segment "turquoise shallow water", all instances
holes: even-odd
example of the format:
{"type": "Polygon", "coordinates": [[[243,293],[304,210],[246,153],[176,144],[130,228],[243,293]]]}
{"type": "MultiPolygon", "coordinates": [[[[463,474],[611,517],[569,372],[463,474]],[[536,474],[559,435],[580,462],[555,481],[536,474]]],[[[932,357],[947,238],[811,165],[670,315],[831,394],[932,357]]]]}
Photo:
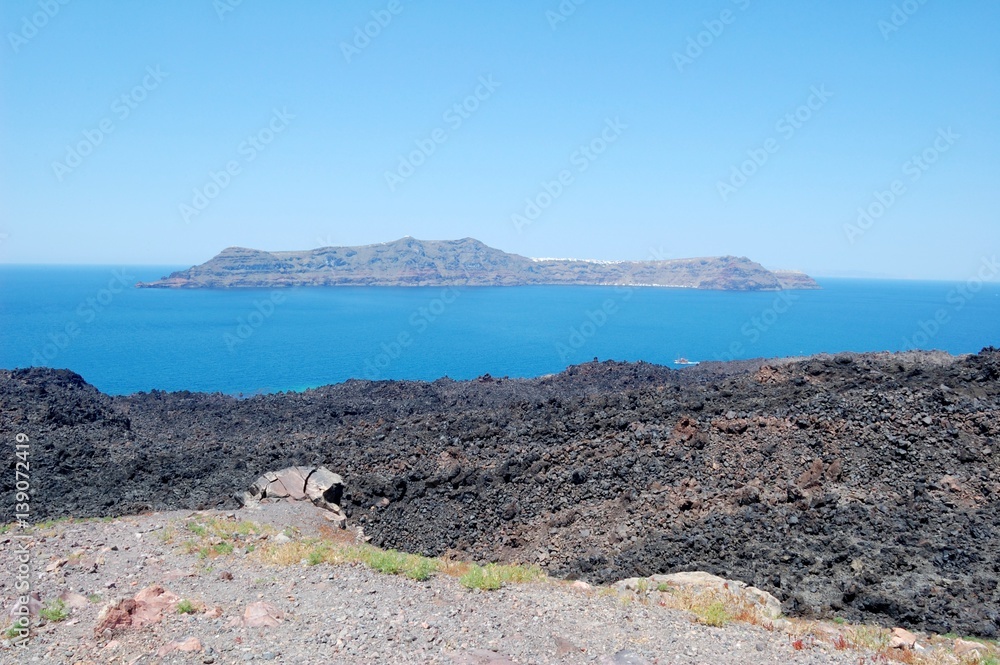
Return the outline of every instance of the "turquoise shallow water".
{"type": "Polygon", "coordinates": [[[0,368],[40,365],[73,369],[106,393],[120,394],[153,389],[247,393],[297,390],[354,378],[402,379],[471,378],[487,373],[497,376],[538,376],[595,358],[671,364],[678,355],[697,360],[787,356],[829,352],[934,348],[956,353],[976,352],[986,345],[1000,346],[1000,284],[824,279],[823,290],[774,293],[715,292],[680,289],[601,287],[415,288],[327,288],[264,290],[152,290],[132,288],[135,281],[155,279],[178,267],[104,267],[0,266],[0,368]]]}

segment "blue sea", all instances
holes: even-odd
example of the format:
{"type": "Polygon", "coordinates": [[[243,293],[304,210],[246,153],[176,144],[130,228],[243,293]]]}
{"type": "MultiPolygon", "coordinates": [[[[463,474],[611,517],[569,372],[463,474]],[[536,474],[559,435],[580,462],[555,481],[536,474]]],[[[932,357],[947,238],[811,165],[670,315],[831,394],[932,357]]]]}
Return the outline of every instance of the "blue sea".
{"type": "Polygon", "coordinates": [[[698,361],[807,355],[822,352],[939,349],[954,353],[973,353],[988,345],[1000,346],[1000,284],[975,280],[960,283],[874,280],[821,279],[822,290],[745,293],[638,287],[313,288],[233,290],[169,290],[133,288],[136,281],[152,280],[184,266],[0,266],[0,368],[36,365],[71,369],[103,391],[116,395],[156,389],[250,394],[304,389],[351,379],[470,379],[481,375],[531,377],[552,373],[595,358],[671,364],[679,356],[698,361]]]}

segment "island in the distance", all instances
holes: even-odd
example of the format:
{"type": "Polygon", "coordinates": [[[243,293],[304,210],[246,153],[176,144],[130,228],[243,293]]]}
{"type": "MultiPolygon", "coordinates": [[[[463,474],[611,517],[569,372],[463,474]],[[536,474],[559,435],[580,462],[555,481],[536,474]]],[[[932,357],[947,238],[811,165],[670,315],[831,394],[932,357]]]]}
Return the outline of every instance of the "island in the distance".
{"type": "Polygon", "coordinates": [[[664,260],[622,261],[603,261],[572,259],[533,259],[495,249],[475,239],[427,241],[406,237],[392,242],[352,247],[327,247],[303,251],[270,252],[238,247],[227,248],[207,262],[154,281],[136,284],[143,288],[212,288],[320,286],[510,286],[533,285],[603,285],[648,286],[747,291],[821,288],[812,278],[801,272],[768,270],[748,258],[731,256],[664,260]]]}

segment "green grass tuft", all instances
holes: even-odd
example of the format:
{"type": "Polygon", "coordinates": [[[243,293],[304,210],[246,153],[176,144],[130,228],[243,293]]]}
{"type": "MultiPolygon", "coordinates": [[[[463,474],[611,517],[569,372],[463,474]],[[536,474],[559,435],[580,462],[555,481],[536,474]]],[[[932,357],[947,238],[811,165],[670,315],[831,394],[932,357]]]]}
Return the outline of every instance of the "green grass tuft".
{"type": "Polygon", "coordinates": [[[460,584],[470,589],[493,590],[499,589],[506,583],[523,583],[535,581],[542,578],[544,574],[541,569],[534,566],[500,565],[491,563],[484,566],[473,565],[466,573],[459,578],[460,584]]]}
{"type": "Polygon", "coordinates": [[[437,571],[437,566],[433,560],[423,557],[414,557],[416,560],[412,562],[410,566],[406,569],[405,574],[408,578],[418,581],[424,581],[430,578],[433,572],[437,571]]]}
{"type": "Polygon", "coordinates": [[[67,611],[65,603],[61,600],[55,600],[50,603],[39,611],[40,616],[50,622],[59,622],[64,620],[69,617],[69,612],[67,611]]]}
{"type": "Polygon", "coordinates": [[[13,640],[19,637],[24,634],[24,629],[16,623],[6,630],[4,634],[5,638],[9,640],[13,640]]]}
{"type": "Polygon", "coordinates": [[[324,562],[326,557],[326,554],[322,548],[316,548],[310,552],[307,556],[307,565],[314,566],[324,562]]]}
{"type": "Polygon", "coordinates": [[[733,618],[728,611],[724,603],[720,601],[715,601],[703,606],[697,606],[692,609],[698,618],[699,622],[710,626],[719,627],[723,627],[732,622],[733,618]]]}
{"type": "Polygon", "coordinates": [[[393,550],[383,550],[373,549],[368,553],[364,562],[375,570],[382,573],[395,575],[401,572],[405,569],[405,562],[404,555],[397,551],[393,550]]]}
{"type": "Polygon", "coordinates": [[[214,545],[213,548],[215,554],[220,555],[228,555],[233,553],[234,547],[232,543],[226,542],[222,542],[214,545]]]}

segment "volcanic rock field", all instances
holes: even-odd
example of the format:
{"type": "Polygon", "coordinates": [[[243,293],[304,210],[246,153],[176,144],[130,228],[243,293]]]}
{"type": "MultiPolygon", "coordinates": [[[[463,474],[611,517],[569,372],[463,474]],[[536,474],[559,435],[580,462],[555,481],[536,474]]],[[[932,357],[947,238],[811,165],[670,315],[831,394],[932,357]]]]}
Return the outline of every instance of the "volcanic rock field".
{"type": "Polygon", "coordinates": [[[941,353],[847,354],[800,359],[711,363],[678,370],[642,363],[593,362],[529,381],[485,376],[473,381],[397,382],[351,381],[314,390],[241,399],[217,394],[151,392],[118,397],[104,395],[69,370],[0,370],[0,431],[10,453],[0,488],[6,498],[14,494],[16,433],[30,437],[31,518],[114,516],[158,510],[232,507],[261,473],[294,465],[323,465],[343,476],[348,529],[361,527],[374,544],[423,554],[540,565],[553,575],[604,584],[631,576],[699,569],[754,585],[779,597],[786,615],[845,619],[996,638],[1000,626],[1000,351],[990,348],[960,358],[941,353]]]}

